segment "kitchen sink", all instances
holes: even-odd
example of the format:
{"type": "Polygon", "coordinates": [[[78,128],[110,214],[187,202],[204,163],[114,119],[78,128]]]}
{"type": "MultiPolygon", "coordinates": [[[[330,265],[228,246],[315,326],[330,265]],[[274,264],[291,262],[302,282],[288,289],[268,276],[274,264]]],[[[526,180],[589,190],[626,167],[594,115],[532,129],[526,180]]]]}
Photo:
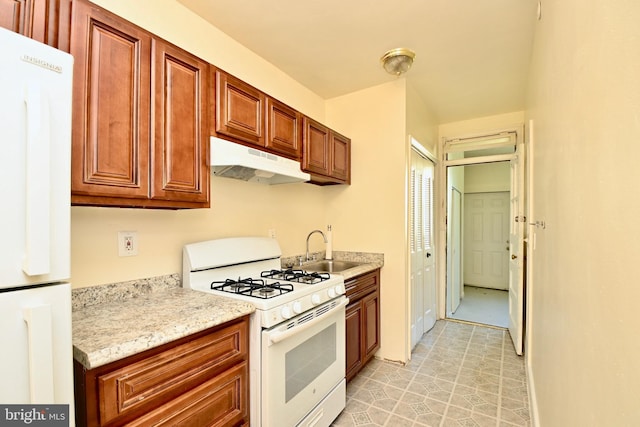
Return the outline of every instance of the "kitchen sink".
{"type": "Polygon", "coordinates": [[[322,260],[302,265],[305,270],[319,272],[338,273],[348,269],[362,265],[362,263],[350,261],[330,260],[322,260]]]}

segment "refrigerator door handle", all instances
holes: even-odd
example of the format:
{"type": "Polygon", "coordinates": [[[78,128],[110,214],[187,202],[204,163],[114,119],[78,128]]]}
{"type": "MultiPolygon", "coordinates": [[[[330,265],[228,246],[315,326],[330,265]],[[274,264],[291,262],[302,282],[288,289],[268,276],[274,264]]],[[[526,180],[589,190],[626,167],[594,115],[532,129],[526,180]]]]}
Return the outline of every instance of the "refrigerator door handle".
{"type": "Polygon", "coordinates": [[[53,357],[53,349],[51,308],[48,304],[39,306],[23,308],[23,316],[27,325],[29,364],[29,378],[31,404],[49,404],[54,402],[53,357]]]}
{"type": "Polygon", "coordinates": [[[30,82],[26,88],[25,100],[26,108],[26,134],[27,138],[26,167],[26,240],[23,270],[29,276],[46,274],[50,273],[50,182],[50,127],[48,98],[38,82],[30,82]]]}

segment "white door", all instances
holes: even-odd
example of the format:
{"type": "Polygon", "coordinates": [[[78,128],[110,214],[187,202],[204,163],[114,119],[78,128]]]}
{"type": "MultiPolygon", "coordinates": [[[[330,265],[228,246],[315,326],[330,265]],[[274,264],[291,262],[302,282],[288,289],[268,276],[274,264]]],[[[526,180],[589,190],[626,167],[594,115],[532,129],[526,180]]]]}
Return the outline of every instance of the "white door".
{"type": "Polygon", "coordinates": [[[454,314],[460,303],[463,283],[462,282],[462,227],[461,223],[462,201],[462,197],[460,192],[457,188],[452,188],[451,193],[451,209],[450,218],[451,222],[450,229],[449,254],[450,264],[449,279],[450,285],[449,289],[450,303],[450,314],[454,314]]]}
{"type": "Polygon", "coordinates": [[[464,284],[487,288],[508,290],[509,281],[509,240],[510,192],[498,192],[470,193],[464,195],[464,266],[463,270],[464,284]]]}
{"type": "Polygon", "coordinates": [[[411,283],[411,345],[413,349],[424,333],[433,327],[436,319],[435,270],[434,253],[432,232],[433,216],[433,163],[412,149],[410,184],[410,238],[409,238],[411,257],[410,279],[411,283]]]}
{"type": "Polygon", "coordinates": [[[509,331],[517,354],[521,356],[523,345],[523,316],[524,308],[523,303],[524,273],[524,236],[525,218],[524,183],[524,159],[525,151],[522,143],[518,143],[516,149],[516,158],[511,161],[511,212],[510,243],[510,269],[509,292],[509,331]]]}

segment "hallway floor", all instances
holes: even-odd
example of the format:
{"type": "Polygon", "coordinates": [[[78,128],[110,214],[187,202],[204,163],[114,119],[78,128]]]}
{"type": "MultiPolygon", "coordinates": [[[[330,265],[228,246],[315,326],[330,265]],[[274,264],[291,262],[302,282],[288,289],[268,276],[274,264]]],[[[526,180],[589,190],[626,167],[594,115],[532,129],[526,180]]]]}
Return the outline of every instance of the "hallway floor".
{"type": "Polygon", "coordinates": [[[485,324],[499,327],[508,328],[509,324],[509,296],[507,290],[500,290],[464,285],[464,298],[462,298],[460,304],[455,313],[450,316],[453,319],[485,324]]]}
{"type": "Polygon", "coordinates": [[[497,427],[530,426],[529,403],[523,358],[515,354],[508,331],[452,321],[438,321],[432,330],[425,334],[414,350],[411,361],[405,366],[395,363],[373,359],[347,386],[347,407],[332,425],[336,427],[373,426],[415,427],[430,426],[488,426],[497,427]]]}

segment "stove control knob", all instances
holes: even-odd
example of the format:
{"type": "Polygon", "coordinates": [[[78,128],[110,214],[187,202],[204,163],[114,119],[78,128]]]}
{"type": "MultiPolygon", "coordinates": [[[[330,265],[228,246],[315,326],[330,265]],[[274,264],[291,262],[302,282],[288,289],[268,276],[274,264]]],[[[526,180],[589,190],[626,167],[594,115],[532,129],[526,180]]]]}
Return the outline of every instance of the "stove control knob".
{"type": "Polygon", "coordinates": [[[317,305],[320,304],[321,300],[320,295],[316,294],[313,294],[311,298],[311,302],[313,305],[317,305]]]}
{"type": "Polygon", "coordinates": [[[284,319],[288,319],[292,317],[292,314],[290,308],[287,306],[286,306],[281,309],[281,314],[284,319]]]}
{"type": "Polygon", "coordinates": [[[330,287],[332,288],[329,288],[327,293],[330,299],[331,298],[335,298],[336,296],[335,288],[334,287],[330,287]]]}
{"type": "Polygon", "coordinates": [[[293,304],[293,312],[297,314],[300,314],[302,311],[302,306],[300,302],[299,301],[295,301],[293,304]]]}
{"type": "Polygon", "coordinates": [[[336,293],[337,295],[341,295],[345,293],[344,287],[342,285],[339,285],[335,286],[336,293]]]}

